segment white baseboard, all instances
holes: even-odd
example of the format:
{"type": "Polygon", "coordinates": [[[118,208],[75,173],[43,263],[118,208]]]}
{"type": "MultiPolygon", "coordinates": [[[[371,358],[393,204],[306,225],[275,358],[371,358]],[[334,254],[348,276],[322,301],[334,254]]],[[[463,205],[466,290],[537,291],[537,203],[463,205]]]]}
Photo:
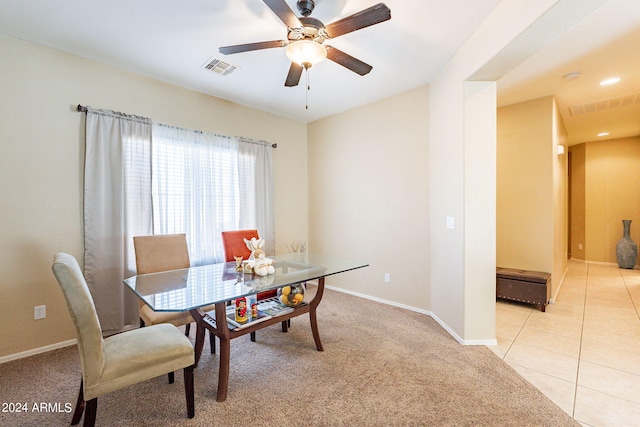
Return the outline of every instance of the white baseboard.
{"type": "MultiPolygon", "coordinates": [[[[569,258],[570,261],[588,264],[603,265],[608,266],[619,267],[617,262],[606,262],[596,261],[584,260],[573,258],[569,258]]],[[[640,269],[640,264],[636,265],[635,265],[633,269],[640,269]]]]}
{"type": "MultiPolygon", "coordinates": [[[[427,315],[431,317],[459,343],[463,345],[497,345],[497,339],[481,340],[464,340],[443,321],[430,311],[399,303],[355,292],[340,288],[329,286],[324,286],[328,289],[385,304],[427,315]]],[[[61,348],[76,344],[77,340],[74,339],[22,352],[0,357],[0,364],[61,348]]]]}
{"type": "Polygon", "coordinates": [[[50,351],[61,348],[77,344],[76,338],[71,340],[61,342],[38,348],[33,349],[26,351],[5,356],[0,357],[0,364],[11,361],[50,351]]]}
{"type": "Polygon", "coordinates": [[[555,304],[556,299],[558,295],[566,277],[568,270],[568,268],[566,268],[560,280],[558,288],[555,293],[555,294],[551,296],[548,303],[551,304],[555,304]]]}
{"type": "Polygon", "coordinates": [[[328,289],[366,299],[393,306],[427,315],[431,317],[444,329],[459,343],[463,345],[497,345],[497,339],[479,340],[464,340],[444,322],[437,316],[430,311],[383,299],[336,287],[330,286],[324,286],[328,289]]]}

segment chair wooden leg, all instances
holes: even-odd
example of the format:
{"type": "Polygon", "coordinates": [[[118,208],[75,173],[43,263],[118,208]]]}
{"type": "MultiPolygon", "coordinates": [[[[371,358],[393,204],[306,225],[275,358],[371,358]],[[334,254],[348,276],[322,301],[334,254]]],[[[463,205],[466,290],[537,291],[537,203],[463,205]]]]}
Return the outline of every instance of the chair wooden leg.
{"type": "Polygon", "coordinates": [[[93,427],[95,426],[97,407],[97,397],[86,402],[86,405],[84,418],[83,427],[93,427]]]}
{"type": "Polygon", "coordinates": [[[209,331],[209,337],[211,354],[215,354],[216,352],[216,346],[215,339],[215,335],[213,334],[209,331]]]}
{"type": "Polygon", "coordinates": [[[185,393],[187,408],[187,414],[188,418],[194,418],[195,414],[194,397],[194,373],[193,375],[194,365],[187,367],[183,369],[184,375],[185,393]]]}
{"type": "Polygon", "coordinates": [[[185,326],[185,335],[188,337],[190,333],[190,329],[191,325],[192,324],[188,323],[185,326]]]}
{"type": "Polygon", "coordinates": [[[82,379],[81,379],[77,402],[71,423],[72,426],[78,424],[84,412],[85,407],[85,403],[83,393],[83,383],[82,379]]]}
{"type": "Polygon", "coordinates": [[[169,372],[168,375],[168,380],[169,384],[173,384],[175,379],[174,374],[174,372],[169,372]]]}

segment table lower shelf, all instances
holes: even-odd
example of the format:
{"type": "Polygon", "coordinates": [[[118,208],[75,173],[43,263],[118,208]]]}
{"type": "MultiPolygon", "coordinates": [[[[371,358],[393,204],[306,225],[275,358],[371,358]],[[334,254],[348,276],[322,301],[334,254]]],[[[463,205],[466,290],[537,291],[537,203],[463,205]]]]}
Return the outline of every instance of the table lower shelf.
{"type": "Polygon", "coordinates": [[[311,329],[315,344],[318,351],[323,351],[317,324],[316,309],[322,298],[324,290],[324,277],[320,277],[318,281],[316,293],[310,302],[294,307],[293,311],[285,314],[273,317],[238,330],[229,328],[226,316],[226,301],[215,304],[215,316],[211,316],[199,309],[189,310],[197,325],[195,349],[195,366],[197,367],[203,349],[206,330],[218,337],[220,342],[217,401],[222,402],[226,400],[228,385],[230,357],[230,340],[248,334],[278,323],[282,323],[284,332],[288,320],[308,313],[309,315],[311,329]]]}
{"type": "MultiPolygon", "coordinates": [[[[270,316],[269,318],[245,325],[240,328],[236,328],[235,325],[230,324],[227,319],[226,324],[229,330],[231,339],[250,333],[277,323],[285,322],[294,317],[296,317],[309,312],[310,307],[308,303],[304,302],[298,306],[293,308],[291,312],[286,313],[275,316],[270,316]]],[[[203,320],[209,327],[210,331],[217,330],[217,323],[214,313],[206,313],[203,320]]],[[[218,335],[214,331],[213,334],[218,335]]]]}

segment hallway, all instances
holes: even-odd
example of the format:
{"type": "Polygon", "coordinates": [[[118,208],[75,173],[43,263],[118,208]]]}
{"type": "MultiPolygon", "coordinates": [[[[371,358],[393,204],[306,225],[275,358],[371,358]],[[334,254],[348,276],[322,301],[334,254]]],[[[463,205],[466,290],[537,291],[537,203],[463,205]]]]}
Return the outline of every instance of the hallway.
{"type": "Polygon", "coordinates": [[[496,311],[496,332],[498,345],[488,347],[561,408],[584,426],[640,426],[640,270],[625,270],[613,265],[592,264],[570,261],[567,274],[554,304],[547,305],[545,313],[530,305],[498,300],[496,311]]]}

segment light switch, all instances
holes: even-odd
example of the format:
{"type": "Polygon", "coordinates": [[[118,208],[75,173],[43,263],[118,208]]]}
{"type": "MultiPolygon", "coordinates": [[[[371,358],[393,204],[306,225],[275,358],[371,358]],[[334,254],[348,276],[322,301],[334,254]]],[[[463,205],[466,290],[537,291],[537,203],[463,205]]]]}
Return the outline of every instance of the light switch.
{"type": "Polygon", "coordinates": [[[455,221],[454,217],[450,216],[447,216],[446,219],[446,228],[449,229],[455,229],[455,221]]]}

